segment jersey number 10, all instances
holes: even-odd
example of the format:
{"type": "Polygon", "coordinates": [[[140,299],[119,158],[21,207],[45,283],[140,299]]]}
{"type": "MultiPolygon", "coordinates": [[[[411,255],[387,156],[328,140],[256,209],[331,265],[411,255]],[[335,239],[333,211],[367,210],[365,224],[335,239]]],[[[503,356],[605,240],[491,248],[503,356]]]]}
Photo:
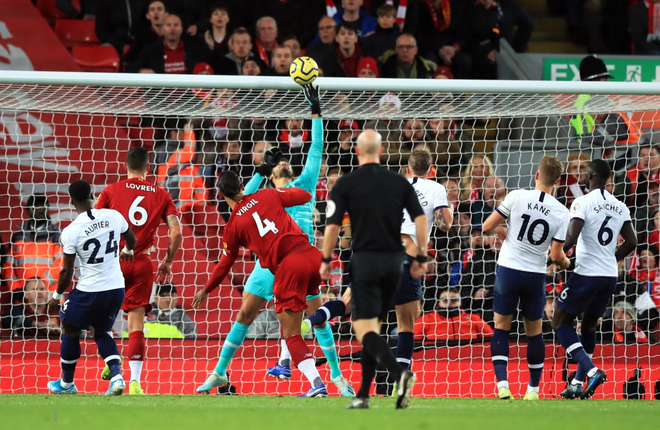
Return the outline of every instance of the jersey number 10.
{"type": "Polygon", "coordinates": [[[546,221],[542,219],[538,219],[534,221],[530,224],[530,215],[525,214],[520,217],[524,220],[516,240],[523,241],[525,236],[525,232],[527,232],[527,239],[531,244],[536,246],[540,245],[545,242],[548,236],[549,232],[549,225],[546,221]],[[538,240],[534,240],[534,233],[538,225],[542,226],[542,232],[541,236],[538,240]]]}

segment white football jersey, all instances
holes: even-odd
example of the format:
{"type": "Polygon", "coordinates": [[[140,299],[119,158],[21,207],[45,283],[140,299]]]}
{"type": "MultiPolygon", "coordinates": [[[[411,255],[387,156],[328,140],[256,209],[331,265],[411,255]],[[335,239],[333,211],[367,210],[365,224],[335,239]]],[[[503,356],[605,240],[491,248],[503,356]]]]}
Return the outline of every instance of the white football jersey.
{"type": "Polygon", "coordinates": [[[121,234],[127,231],[129,227],[123,216],[117,211],[109,209],[92,209],[78,215],[74,221],[62,231],[60,240],[65,255],[77,255],[80,267],[80,274],[76,288],[86,292],[97,292],[115,289],[124,288],[124,281],[119,262],[119,245],[121,234]]]}
{"type": "Polygon", "coordinates": [[[498,213],[509,220],[507,233],[498,258],[498,265],[512,269],[528,272],[541,273],[546,273],[548,251],[552,240],[564,243],[569,221],[569,212],[567,208],[550,195],[542,191],[534,189],[535,190],[517,190],[510,192],[496,209],[498,213]]]}
{"type": "Polygon", "coordinates": [[[605,190],[598,189],[574,200],[571,206],[571,219],[582,219],[585,223],[577,241],[576,252],[576,266],[574,272],[583,276],[605,276],[618,277],[618,269],[615,254],[619,234],[624,223],[631,222],[630,212],[626,205],[618,200],[605,190]]]}
{"type": "MultiPolygon", "coordinates": [[[[434,224],[434,214],[435,210],[440,208],[449,207],[447,197],[446,190],[444,186],[432,180],[414,177],[408,179],[415,190],[420,203],[426,216],[428,224],[429,234],[434,224]]],[[[401,230],[401,234],[408,234],[417,246],[416,225],[406,210],[404,210],[403,219],[401,230]]]]}

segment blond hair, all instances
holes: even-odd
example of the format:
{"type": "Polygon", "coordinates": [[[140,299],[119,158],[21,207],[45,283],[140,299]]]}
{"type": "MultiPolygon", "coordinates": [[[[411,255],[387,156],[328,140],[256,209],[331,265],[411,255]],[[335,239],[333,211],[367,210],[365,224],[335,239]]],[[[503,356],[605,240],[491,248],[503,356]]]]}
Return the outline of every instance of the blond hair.
{"type": "Polygon", "coordinates": [[[460,182],[460,191],[459,198],[462,202],[468,199],[472,191],[472,183],[473,179],[472,175],[475,165],[474,160],[482,157],[484,166],[484,173],[483,175],[484,179],[494,174],[494,170],[492,162],[486,154],[474,154],[471,158],[467,166],[463,177],[460,182]]]}
{"type": "Polygon", "coordinates": [[[538,168],[539,176],[539,180],[546,186],[550,186],[554,185],[564,172],[564,166],[562,162],[557,157],[553,156],[545,156],[540,160],[538,168]]]}

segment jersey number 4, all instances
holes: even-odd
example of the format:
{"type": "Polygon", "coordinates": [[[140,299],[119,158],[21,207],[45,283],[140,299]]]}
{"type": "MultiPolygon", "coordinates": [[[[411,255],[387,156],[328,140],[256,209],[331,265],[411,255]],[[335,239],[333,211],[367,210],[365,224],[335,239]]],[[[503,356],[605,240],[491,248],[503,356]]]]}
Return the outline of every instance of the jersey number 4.
{"type": "Polygon", "coordinates": [[[276,224],[268,219],[262,220],[257,212],[253,213],[253,218],[257,226],[260,237],[264,237],[267,233],[271,232],[275,234],[279,232],[275,225],[276,224]]]}
{"type": "MultiPolygon", "coordinates": [[[[92,238],[83,243],[83,250],[87,251],[92,246],[92,252],[88,260],[87,259],[87,264],[98,264],[104,262],[104,258],[102,257],[96,258],[102,245],[96,238],[92,238]]],[[[118,241],[114,239],[114,231],[110,231],[108,241],[106,244],[105,254],[114,254],[115,259],[118,254],[118,241]]]]}
{"type": "Polygon", "coordinates": [[[525,236],[526,231],[527,233],[527,240],[533,245],[537,246],[545,242],[548,236],[550,227],[546,221],[542,219],[538,219],[534,221],[530,224],[531,215],[524,214],[522,216],[523,222],[521,228],[517,237],[517,240],[522,241],[525,236]],[[538,240],[534,240],[534,233],[536,229],[539,224],[542,228],[541,236],[538,240]]]}

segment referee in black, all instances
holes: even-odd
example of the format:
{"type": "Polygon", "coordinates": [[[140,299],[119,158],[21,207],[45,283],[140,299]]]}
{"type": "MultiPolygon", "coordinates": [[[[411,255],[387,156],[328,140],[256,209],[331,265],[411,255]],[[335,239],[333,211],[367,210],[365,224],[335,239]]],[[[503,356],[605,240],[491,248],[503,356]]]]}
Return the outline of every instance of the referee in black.
{"type": "MultiPolygon", "coordinates": [[[[346,407],[350,409],[365,409],[369,407],[369,393],[378,363],[387,368],[393,380],[398,381],[396,408],[406,408],[409,403],[410,391],[416,380],[411,371],[401,369],[385,340],[379,336],[382,322],[393,305],[394,297],[401,278],[405,257],[400,231],[404,209],[407,209],[416,226],[418,243],[428,244],[427,220],[413,188],[405,178],[380,166],[380,156],[383,151],[380,134],[373,130],[366,130],[358,136],[356,152],[360,167],[337,181],[331,192],[327,207],[327,222],[320,273],[323,279],[328,279],[331,272],[331,256],[336,243],[344,214],[348,212],[352,229],[352,239],[353,255],[351,261],[352,322],[358,340],[363,346],[361,355],[362,373],[362,384],[355,399],[346,407]]],[[[425,246],[417,251],[417,259],[411,267],[411,273],[415,280],[426,272],[427,250],[425,246]]]]}

